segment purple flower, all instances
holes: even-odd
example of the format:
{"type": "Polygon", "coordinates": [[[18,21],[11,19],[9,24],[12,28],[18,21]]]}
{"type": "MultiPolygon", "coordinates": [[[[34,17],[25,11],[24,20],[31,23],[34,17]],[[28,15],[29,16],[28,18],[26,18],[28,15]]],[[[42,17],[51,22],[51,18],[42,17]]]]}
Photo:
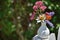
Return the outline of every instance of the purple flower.
{"type": "Polygon", "coordinates": [[[53,16],[55,13],[54,12],[50,12],[49,15],[53,16]]]}
{"type": "Polygon", "coordinates": [[[45,19],[46,23],[48,23],[53,29],[54,27],[54,26],[50,21],[46,20],[45,19]]]}
{"type": "Polygon", "coordinates": [[[48,15],[52,16],[56,13],[53,12],[49,12],[51,13],[47,12],[45,13],[48,15]]]}

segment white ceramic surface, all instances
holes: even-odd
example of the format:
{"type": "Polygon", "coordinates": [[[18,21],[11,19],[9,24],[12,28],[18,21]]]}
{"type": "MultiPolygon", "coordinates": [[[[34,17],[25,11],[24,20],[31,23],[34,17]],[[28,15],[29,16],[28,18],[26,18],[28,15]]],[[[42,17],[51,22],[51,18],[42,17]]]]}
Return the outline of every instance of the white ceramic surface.
{"type": "Polygon", "coordinates": [[[49,40],[56,40],[55,33],[51,33],[49,37],[49,40]]]}
{"type": "Polygon", "coordinates": [[[37,36],[36,34],[33,38],[33,40],[49,40],[49,34],[50,34],[49,30],[46,25],[46,22],[42,22],[40,27],[37,32],[37,36]]]}
{"type": "Polygon", "coordinates": [[[46,25],[46,22],[42,22],[40,27],[37,32],[37,35],[42,38],[48,38],[49,34],[50,34],[49,30],[46,25]]]}
{"type": "Polygon", "coordinates": [[[57,40],[60,40],[60,28],[59,26],[58,35],[57,40]]]}

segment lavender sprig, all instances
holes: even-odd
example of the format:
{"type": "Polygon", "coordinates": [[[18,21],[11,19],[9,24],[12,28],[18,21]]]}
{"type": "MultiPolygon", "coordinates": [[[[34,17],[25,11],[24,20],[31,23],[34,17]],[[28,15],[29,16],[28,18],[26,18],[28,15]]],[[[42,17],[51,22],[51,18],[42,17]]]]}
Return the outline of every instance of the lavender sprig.
{"type": "Polygon", "coordinates": [[[45,20],[47,24],[49,24],[53,29],[54,27],[54,26],[50,21],[46,20],[45,20]]]}

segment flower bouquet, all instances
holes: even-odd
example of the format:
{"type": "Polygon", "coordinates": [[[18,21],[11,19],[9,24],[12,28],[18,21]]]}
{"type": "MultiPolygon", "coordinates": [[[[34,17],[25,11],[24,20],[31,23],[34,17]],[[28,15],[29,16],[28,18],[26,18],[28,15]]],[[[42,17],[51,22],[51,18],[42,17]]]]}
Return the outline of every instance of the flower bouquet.
{"type": "Polygon", "coordinates": [[[45,12],[45,11],[47,8],[42,1],[37,1],[33,7],[33,11],[34,10],[31,16],[30,17],[31,22],[34,18],[35,20],[36,18],[38,24],[40,22],[44,22],[44,21],[50,25],[51,27],[55,27],[54,26],[49,20],[51,20],[53,15],[56,14],[52,11],[53,12],[45,12]],[[36,14],[38,16],[35,18],[36,14]]]}
{"type": "Polygon", "coordinates": [[[36,19],[37,20],[37,23],[40,23],[41,22],[41,26],[39,28],[37,32],[37,35],[34,37],[33,40],[49,40],[49,34],[50,34],[50,32],[49,29],[47,28],[46,23],[48,23],[53,29],[54,25],[50,21],[52,19],[52,17],[55,13],[52,11],[52,12],[45,12],[46,9],[48,8],[46,7],[42,1],[37,1],[33,7],[33,9],[34,10],[31,16],[30,19],[32,21],[33,19],[36,19]],[[37,16],[37,17],[36,16],[37,16]],[[35,17],[36,17],[36,18],[35,17]]]}

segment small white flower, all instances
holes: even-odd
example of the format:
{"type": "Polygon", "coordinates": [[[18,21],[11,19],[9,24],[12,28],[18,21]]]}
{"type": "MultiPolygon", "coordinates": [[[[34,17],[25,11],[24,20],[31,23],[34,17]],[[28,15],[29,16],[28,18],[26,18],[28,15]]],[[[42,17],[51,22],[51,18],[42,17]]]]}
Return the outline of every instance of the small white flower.
{"type": "Polygon", "coordinates": [[[20,16],[18,16],[17,19],[20,19],[20,16]]]}
{"type": "Polygon", "coordinates": [[[31,14],[33,13],[29,13],[29,16],[33,15],[31,14]]]}
{"type": "Polygon", "coordinates": [[[27,6],[33,6],[33,4],[31,3],[27,3],[27,6]]]}
{"type": "Polygon", "coordinates": [[[29,23],[29,27],[31,27],[31,23],[29,23]]]}

